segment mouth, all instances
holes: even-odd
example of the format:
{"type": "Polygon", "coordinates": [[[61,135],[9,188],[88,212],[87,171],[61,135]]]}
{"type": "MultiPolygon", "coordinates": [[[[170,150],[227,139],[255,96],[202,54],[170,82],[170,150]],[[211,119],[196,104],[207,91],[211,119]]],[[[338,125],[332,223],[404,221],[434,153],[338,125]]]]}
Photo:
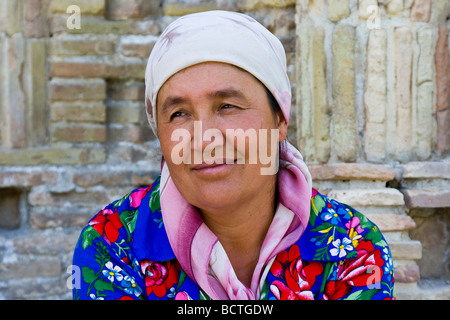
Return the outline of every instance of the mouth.
{"type": "Polygon", "coordinates": [[[232,164],[230,160],[228,160],[228,164],[226,159],[224,159],[221,163],[211,163],[209,164],[205,162],[191,166],[191,170],[195,172],[204,176],[214,176],[219,174],[224,173],[231,169],[232,166],[237,163],[237,160],[233,160],[232,164]]]}

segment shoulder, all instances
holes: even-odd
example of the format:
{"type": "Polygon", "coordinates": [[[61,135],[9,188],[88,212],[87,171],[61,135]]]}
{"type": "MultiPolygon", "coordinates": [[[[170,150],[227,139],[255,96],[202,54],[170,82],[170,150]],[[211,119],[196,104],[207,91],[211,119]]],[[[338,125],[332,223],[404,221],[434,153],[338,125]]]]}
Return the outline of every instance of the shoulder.
{"type": "Polygon", "coordinates": [[[350,206],[339,202],[324,195],[313,189],[311,201],[311,206],[309,222],[300,240],[302,255],[306,260],[336,261],[354,258],[358,257],[358,249],[363,246],[370,247],[374,250],[387,247],[386,241],[377,226],[364,215],[350,206]]]}
{"type": "MultiPolygon", "coordinates": [[[[135,229],[137,219],[141,210],[141,205],[146,201],[144,200],[156,187],[159,181],[155,181],[153,184],[147,187],[136,188],[121,198],[112,202],[99,211],[91,218],[81,233],[78,245],[81,245],[83,249],[91,245],[95,239],[102,238],[109,247],[113,243],[122,241],[131,242],[135,229]]],[[[159,193],[158,195],[158,206],[159,204],[159,193]]]]}

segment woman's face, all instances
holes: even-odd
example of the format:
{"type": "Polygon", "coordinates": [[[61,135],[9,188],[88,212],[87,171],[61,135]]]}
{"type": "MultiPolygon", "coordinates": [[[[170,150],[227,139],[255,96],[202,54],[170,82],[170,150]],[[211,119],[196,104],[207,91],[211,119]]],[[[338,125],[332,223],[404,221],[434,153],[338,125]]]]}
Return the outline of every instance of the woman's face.
{"type": "Polygon", "coordinates": [[[278,161],[277,157],[278,143],[286,138],[287,125],[282,116],[274,113],[269,104],[264,86],[249,73],[229,64],[209,62],[192,66],[173,75],[159,90],[157,101],[157,122],[161,148],[172,178],[179,191],[188,202],[202,210],[209,211],[235,205],[254,197],[274,181],[278,161]],[[273,169],[277,165],[271,174],[267,174],[269,166],[273,169]]]}

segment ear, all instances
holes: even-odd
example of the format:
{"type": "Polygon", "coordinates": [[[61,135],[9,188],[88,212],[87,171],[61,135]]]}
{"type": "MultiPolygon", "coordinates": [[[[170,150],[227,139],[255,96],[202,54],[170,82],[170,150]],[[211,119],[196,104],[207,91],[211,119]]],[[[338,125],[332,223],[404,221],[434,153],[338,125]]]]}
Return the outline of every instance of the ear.
{"type": "Polygon", "coordinates": [[[280,110],[278,113],[278,122],[279,138],[279,142],[280,142],[284,141],[287,137],[287,128],[288,126],[283,114],[282,113],[280,110]]]}

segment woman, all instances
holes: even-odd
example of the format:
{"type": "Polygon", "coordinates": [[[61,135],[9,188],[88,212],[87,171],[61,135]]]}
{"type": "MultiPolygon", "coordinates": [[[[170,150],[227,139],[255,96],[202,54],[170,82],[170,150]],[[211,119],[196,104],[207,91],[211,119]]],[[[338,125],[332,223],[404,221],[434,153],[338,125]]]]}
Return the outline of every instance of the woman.
{"type": "Polygon", "coordinates": [[[82,232],[74,254],[74,264],[82,269],[80,287],[74,289],[74,299],[378,299],[393,299],[393,266],[388,245],[375,225],[354,209],[322,195],[311,187],[311,177],[300,153],[285,140],[291,103],[290,85],[286,70],[285,52],[279,40],[253,19],[243,14],[221,11],[211,11],[182,17],[168,26],[155,45],[148,62],[146,73],[146,109],[150,125],[160,141],[163,156],[161,175],[150,187],[135,190],[101,210],[82,232]]]}

